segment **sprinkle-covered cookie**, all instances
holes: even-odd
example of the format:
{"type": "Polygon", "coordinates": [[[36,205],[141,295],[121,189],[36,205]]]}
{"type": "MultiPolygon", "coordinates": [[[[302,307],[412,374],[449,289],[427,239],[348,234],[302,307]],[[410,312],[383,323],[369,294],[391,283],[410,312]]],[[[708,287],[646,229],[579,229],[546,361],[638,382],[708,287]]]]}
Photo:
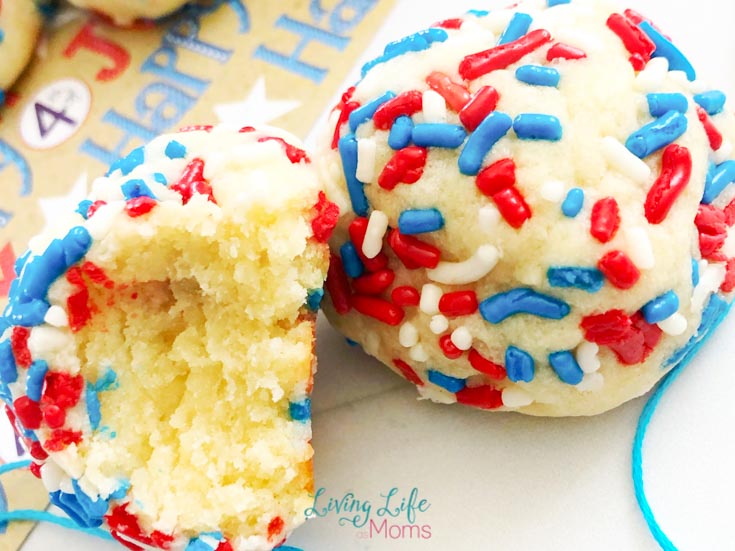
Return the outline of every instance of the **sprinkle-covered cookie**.
{"type": "Polygon", "coordinates": [[[689,358],[728,309],[735,283],[735,198],[734,119],[726,109],[724,93],[699,81],[690,62],[665,33],[640,14],[607,1],[531,0],[506,10],[469,12],[387,45],[382,55],[362,67],[362,80],[345,92],[331,115],[318,158],[331,198],[343,209],[333,240],[326,313],[336,327],[417,387],[421,396],[438,402],[467,404],[485,409],[510,409],[536,415],[597,414],[645,392],[674,365],[689,358]]]}
{"type": "Polygon", "coordinates": [[[0,104],[4,103],[6,93],[27,65],[34,51],[42,23],[41,7],[32,0],[0,0],[0,61],[0,104]]]}
{"type": "Polygon", "coordinates": [[[29,251],[18,260],[8,305],[0,322],[0,393],[10,417],[35,459],[32,469],[49,489],[51,501],[84,527],[104,526],[129,549],[257,550],[274,548],[303,520],[313,487],[310,413],[315,319],[329,258],[326,242],[338,218],[337,207],[325,199],[308,156],[294,137],[274,129],[199,127],[160,137],[114,164],[75,212],[61,215],[55,227],[32,240],[29,251]]]}

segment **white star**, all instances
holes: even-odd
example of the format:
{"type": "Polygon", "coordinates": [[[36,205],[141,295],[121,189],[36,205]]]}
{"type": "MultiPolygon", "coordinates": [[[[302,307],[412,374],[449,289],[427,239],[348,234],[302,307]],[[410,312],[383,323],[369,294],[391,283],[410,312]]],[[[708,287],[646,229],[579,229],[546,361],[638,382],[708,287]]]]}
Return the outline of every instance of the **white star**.
{"type": "Polygon", "coordinates": [[[61,217],[73,212],[77,209],[78,204],[87,196],[88,191],[87,187],[88,181],[87,173],[83,172],[77,179],[70,190],[64,195],[43,198],[39,198],[39,206],[43,213],[45,224],[44,232],[61,217]]]}
{"type": "Polygon", "coordinates": [[[248,125],[256,126],[266,124],[292,111],[300,106],[301,102],[293,100],[268,100],[266,93],[266,86],[265,79],[261,76],[255,83],[246,99],[236,102],[218,104],[214,106],[214,110],[220,122],[229,125],[240,127],[248,125]]]}

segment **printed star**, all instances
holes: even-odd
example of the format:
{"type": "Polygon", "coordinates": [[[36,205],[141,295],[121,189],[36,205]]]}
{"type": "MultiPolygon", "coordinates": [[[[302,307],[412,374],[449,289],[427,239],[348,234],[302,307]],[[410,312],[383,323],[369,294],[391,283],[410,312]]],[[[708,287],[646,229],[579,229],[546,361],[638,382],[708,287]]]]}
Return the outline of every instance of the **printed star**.
{"type": "Polygon", "coordinates": [[[87,196],[87,172],[81,174],[67,194],[53,197],[39,198],[39,205],[43,213],[47,230],[52,221],[58,218],[60,214],[67,214],[76,210],[78,204],[87,196]]]}
{"type": "Polygon", "coordinates": [[[14,278],[14,265],[16,258],[11,243],[7,243],[0,251],[0,297],[7,297],[11,282],[14,278]]]}
{"type": "Polygon", "coordinates": [[[266,124],[292,111],[300,106],[301,102],[293,100],[271,100],[267,98],[265,78],[261,76],[254,84],[247,98],[242,101],[214,105],[214,110],[220,122],[241,127],[248,125],[259,125],[266,124]]]}

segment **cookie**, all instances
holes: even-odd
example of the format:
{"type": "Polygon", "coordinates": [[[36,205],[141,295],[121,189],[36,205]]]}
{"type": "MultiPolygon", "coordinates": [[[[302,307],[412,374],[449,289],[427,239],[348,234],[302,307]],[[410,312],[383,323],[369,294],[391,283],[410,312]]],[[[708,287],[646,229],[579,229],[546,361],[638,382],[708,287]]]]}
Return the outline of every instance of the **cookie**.
{"type": "Polygon", "coordinates": [[[61,217],[54,227],[31,241],[29,251],[18,260],[0,335],[0,395],[34,459],[33,470],[49,489],[51,501],[84,527],[103,526],[131,550],[143,545],[171,549],[261,550],[276,547],[304,518],[313,488],[310,412],[315,322],[329,257],[326,240],[337,219],[336,207],[325,200],[308,157],[293,136],[277,130],[244,128],[240,133],[221,127],[199,127],[159,137],[113,165],[107,175],[94,181],[90,196],[73,212],[61,217]]]}
{"type": "Polygon", "coordinates": [[[32,0],[5,0],[0,2],[0,58],[3,62],[0,66],[0,105],[4,102],[5,94],[25,68],[32,56],[42,24],[42,17],[41,13],[32,0]]]}
{"type": "Polygon", "coordinates": [[[71,4],[81,8],[88,9],[107,15],[116,23],[120,25],[129,25],[139,19],[156,19],[170,14],[186,4],[188,0],[69,0],[71,4]]]}
{"type": "Polygon", "coordinates": [[[553,416],[599,414],[647,391],[673,366],[689,357],[729,307],[735,282],[735,204],[733,200],[735,122],[725,106],[725,94],[698,81],[691,63],[666,35],[642,15],[603,0],[591,2],[550,0],[523,2],[511,9],[469,12],[387,45],[383,54],[363,67],[361,80],[346,92],[331,115],[317,155],[330,197],[343,211],[331,244],[332,255],[325,312],[334,326],[417,387],[421,396],[438,402],[553,416]]]}

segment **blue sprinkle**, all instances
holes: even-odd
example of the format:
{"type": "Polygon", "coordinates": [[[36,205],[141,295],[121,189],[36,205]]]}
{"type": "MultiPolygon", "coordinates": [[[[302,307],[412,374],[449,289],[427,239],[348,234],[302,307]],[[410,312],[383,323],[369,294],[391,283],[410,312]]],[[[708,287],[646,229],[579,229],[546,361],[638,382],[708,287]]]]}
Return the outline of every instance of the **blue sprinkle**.
{"type": "Polygon", "coordinates": [[[695,287],[699,284],[700,277],[699,270],[699,266],[698,262],[695,258],[691,258],[691,270],[692,286],[695,287]]]}
{"type": "Polygon", "coordinates": [[[28,369],[26,383],[26,395],[32,400],[36,402],[40,402],[46,374],[48,370],[48,365],[46,361],[42,360],[34,360],[28,369]]]}
{"type": "Polygon", "coordinates": [[[464,379],[453,377],[442,373],[436,370],[430,369],[428,372],[428,380],[432,383],[445,389],[450,392],[455,393],[460,391],[465,387],[466,383],[464,379]]]}
{"type": "Polygon", "coordinates": [[[215,551],[212,546],[211,546],[204,541],[198,538],[193,538],[195,539],[190,540],[187,546],[184,551],[215,551]]]}
{"type": "Polygon", "coordinates": [[[539,293],[529,288],[517,288],[506,292],[496,294],[482,301],[479,306],[480,313],[485,320],[491,323],[497,324],[516,314],[528,314],[544,318],[558,320],[563,318],[569,314],[570,308],[566,302],[551,296],[539,293]]]}
{"type": "Polygon", "coordinates": [[[66,236],[62,239],[64,255],[64,260],[66,264],[64,271],[69,267],[81,260],[90,248],[93,240],[87,229],[81,226],[77,226],[68,231],[66,236]]]}
{"type": "Polygon", "coordinates": [[[654,42],[656,49],[651,57],[663,57],[667,59],[669,63],[669,71],[679,70],[684,71],[689,81],[694,81],[696,78],[696,73],[693,67],[689,61],[677,47],[669,40],[653,27],[650,23],[643,21],[637,26],[654,42]]]}
{"type": "Polygon", "coordinates": [[[453,149],[459,147],[464,141],[467,136],[466,130],[462,126],[443,123],[424,123],[415,125],[412,131],[412,139],[415,145],[422,147],[436,147],[449,148],[453,149]]]}
{"type": "Polygon", "coordinates": [[[7,339],[0,342],[0,381],[7,384],[17,382],[17,368],[14,356],[12,350],[11,340],[7,339]]]}
{"type": "Polygon", "coordinates": [[[360,125],[361,124],[371,119],[379,107],[396,96],[393,92],[389,91],[378,98],[354,110],[349,116],[349,124],[352,132],[355,132],[360,125]]]}
{"type": "Polygon", "coordinates": [[[687,129],[687,117],[683,114],[677,111],[672,110],[633,133],[626,141],[625,146],[632,153],[641,159],[670,144],[684,133],[687,129]]]}
{"type": "Polygon", "coordinates": [[[487,16],[490,12],[487,10],[472,9],[465,12],[469,15],[473,15],[477,17],[483,17],[487,16]]]}
{"type": "Polygon", "coordinates": [[[517,68],[515,74],[516,78],[520,81],[530,85],[554,87],[558,87],[560,76],[559,72],[555,68],[533,65],[525,65],[517,68]]]}
{"type": "Polygon", "coordinates": [[[556,267],[552,266],[547,269],[547,278],[550,286],[555,287],[569,288],[570,287],[577,288],[587,292],[594,293],[598,291],[602,288],[604,281],[604,277],[601,271],[595,268],[585,267],[556,267]]]}
{"type": "Polygon", "coordinates": [[[23,255],[17,258],[14,264],[14,271],[16,276],[19,276],[28,259],[29,259],[31,255],[31,251],[27,250],[23,255]]]}
{"type": "Polygon", "coordinates": [[[351,241],[346,241],[340,248],[340,253],[345,272],[350,278],[358,278],[364,271],[364,267],[356,249],[354,245],[351,241]]]}
{"type": "Polygon", "coordinates": [[[552,368],[563,382],[572,385],[577,385],[582,381],[584,374],[572,353],[569,351],[560,351],[549,354],[549,361],[552,368]]]}
{"type": "Polygon", "coordinates": [[[572,0],[547,0],[547,6],[549,7],[553,7],[559,5],[569,4],[572,0]]]}
{"type": "Polygon", "coordinates": [[[652,324],[660,322],[668,318],[678,310],[679,306],[679,299],[676,293],[672,289],[645,304],[642,308],[642,313],[647,323],[652,324]]]}
{"type": "Polygon", "coordinates": [[[507,27],[501,36],[498,42],[498,45],[506,44],[514,41],[525,35],[528,31],[533,20],[531,16],[527,14],[518,12],[514,14],[507,27]]]}
{"type": "Polygon", "coordinates": [[[87,213],[90,206],[92,206],[93,202],[87,199],[88,200],[83,200],[79,203],[75,212],[79,213],[85,220],[88,219],[87,213]]]}
{"type": "Polygon", "coordinates": [[[96,382],[94,387],[96,391],[100,392],[104,391],[117,389],[119,387],[119,383],[117,380],[117,376],[114,370],[109,367],[107,367],[103,375],[96,382]]]}
{"type": "Polygon", "coordinates": [[[324,290],[321,288],[307,290],[307,306],[310,310],[315,312],[319,310],[320,305],[324,295],[324,290]]]}
{"type": "Polygon", "coordinates": [[[718,90],[713,90],[694,95],[694,101],[710,115],[716,115],[723,111],[726,100],[726,95],[722,92],[718,90]]]}
{"type": "Polygon", "coordinates": [[[122,480],[124,481],[120,481],[120,486],[113,493],[109,495],[108,499],[111,500],[117,499],[121,499],[126,496],[131,486],[130,482],[126,480],[122,480]]]}
{"type": "Polygon", "coordinates": [[[18,325],[26,327],[31,327],[44,324],[44,318],[51,305],[44,300],[33,299],[32,301],[21,303],[9,303],[3,314],[13,325],[18,325]]]}
{"type": "Polygon", "coordinates": [[[388,144],[393,150],[398,150],[408,146],[411,142],[414,123],[410,117],[403,115],[395,120],[390,130],[388,138],[388,144]]]}
{"type": "Polygon", "coordinates": [[[94,385],[87,383],[85,389],[85,397],[87,412],[90,422],[91,427],[93,431],[97,430],[101,421],[101,408],[98,395],[94,385]]]}
{"type": "Polygon", "coordinates": [[[350,346],[352,347],[356,347],[360,344],[355,341],[349,338],[345,338],[346,343],[350,346]]]}
{"type": "Polygon", "coordinates": [[[363,78],[371,68],[379,64],[400,56],[409,52],[416,52],[426,50],[435,42],[443,42],[447,40],[448,36],[447,32],[443,29],[437,28],[431,28],[413,34],[399,40],[390,43],[386,46],[382,55],[364,65],[360,71],[363,78]]]}
{"type": "Polygon", "coordinates": [[[401,213],[398,220],[399,231],[404,234],[410,235],[436,231],[444,227],[444,218],[438,209],[430,208],[432,209],[416,209],[406,210],[401,213]]]}
{"type": "Polygon", "coordinates": [[[142,179],[132,179],[122,184],[121,189],[126,200],[128,200],[139,197],[144,196],[155,199],[156,197],[142,179]]]}
{"type": "Polygon", "coordinates": [[[701,202],[705,204],[709,204],[713,202],[727,186],[735,180],[735,161],[731,160],[723,162],[719,165],[712,165],[706,177],[704,194],[701,202]]]}
{"type": "Polygon", "coordinates": [[[138,166],[143,165],[145,158],[144,146],[133,149],[126,157],[120,159],[111,165],[107,173],[108,176],[118,169],[122,172],[122,175],[128,175],[138,166]]]}
{"type": "Polygon", "coordinates": [[[562,138],[562,127],[558,118],[551,115],[541,114],[519,114],[513,122],[513,128],[518,138],[528,140],[542,140],[557,141],[562,138]]]}
{"type": "Polygon", "coordinates": [[[95,528],[100,526],[103,522],[103,518],[108,509],[108,502],[100,498],[93,500],[83,492],[76,480],[72,480],[72,484],[75,493],[69,494],[63,492],[59,490],[50,494],[50,499],[51,503],[62,509],[71,518],[81,526],[87,528],[95,528]]]}
{"type": "Polygon", "coordinates": [[[677,111],[681,113],[686,113],[688,109],[688,100],[683,94],[677,93],[651,93],[646,96],[650,114],[655,117],[659,117],[665,114],[669,111],[677,111]]]}
{"type": "Polygon", "coordinates": [[[311,402],[309,398],[306,398],[297,402],[289,402],[289,412],[292,419],[300,422],[304,422],[308,421],[311,417],[311,402]]]}
{"type": "Polygon", "coordinates": [[[161,173],[158,172],[153,174],[153,178],[156,182],[161,184],[165,186],[169,185],[168,184],[167,178],[161,173]]]}
{"type": "Polygon", "coordinates": [[[356,175],[358,156],[358,148],[357,141],[353,133],[339,139],[338,146],[341,158],[347,186],[353,210],[359,216],[367,216],[369,205],[364,192],[364,184],[357,179],[356,175]]]}
{"type": "Polygon", "coordinates": [[[487,154],[492,148],[510,129],[513,123],[511,117],[504,113],[494,111],[489,114],[478,126],[474,132],[470,135],[458,159],[458,166],[461,173],[465,175],[472,176],[477,175],[487,154]]]}
{"type": "Polygon", "coordinates": [[[520,381],[529,382],[534,379],[535,363],[531,355],[525,351],[512,345],[506,349],[505,356],[506,371],[509,380],[516,382],[520,381]]]}
{"type": "Polygon", "coordinates": [[[167,145],[165,149],[165,155],[170,159],[174,159],[185,158],[187,151],[186,147],[182,144],[175,140],[171,140],[167,145]]]}
{"type": "Polygon", "coordinates": [[[567,217],[572,218],[576,217],[582,209],[584,202],[584,191],[580,188],[571,188],[568,192],[561,206],[562,213],[567,217]]]}

